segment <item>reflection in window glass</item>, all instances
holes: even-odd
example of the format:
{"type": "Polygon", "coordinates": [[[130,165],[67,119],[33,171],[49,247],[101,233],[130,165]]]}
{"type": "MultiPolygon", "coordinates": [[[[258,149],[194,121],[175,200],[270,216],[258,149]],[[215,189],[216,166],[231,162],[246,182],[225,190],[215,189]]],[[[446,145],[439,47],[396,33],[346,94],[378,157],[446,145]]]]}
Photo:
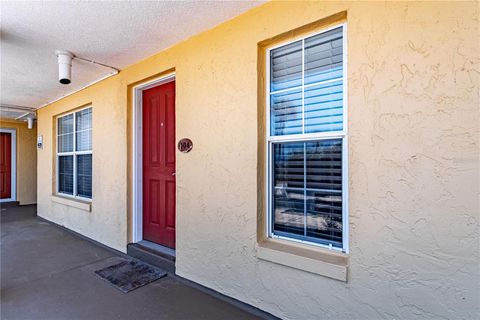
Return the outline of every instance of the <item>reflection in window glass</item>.
{"type": "Polygon", "coordinates": [[[273,228],[274,234],[290,236],[315,242],[319,242],[341,247],[342,239],[342,142],[340,138],[333,140],[322,140],[310,142],[290,143],[275,143],[273,147],[274,161],[273,184],[273,228]]]}

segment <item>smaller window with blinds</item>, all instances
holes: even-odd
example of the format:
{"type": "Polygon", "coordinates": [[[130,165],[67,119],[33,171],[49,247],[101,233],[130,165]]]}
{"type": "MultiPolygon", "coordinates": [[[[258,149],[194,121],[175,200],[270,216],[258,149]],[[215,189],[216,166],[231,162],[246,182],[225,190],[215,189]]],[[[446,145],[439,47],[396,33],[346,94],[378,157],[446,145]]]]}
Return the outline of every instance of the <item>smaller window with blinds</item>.
{"type": "Polygon", "coordinates": [[[327,247],[330,249],[348,252],[347,191],[347,169],[346,72],[346,23],[321,32],[267,49],[267,137],[268,169],[267,180],[268,236],[275,237],[327,247]]]}
{"type": "Polygon", "coordinates": [[[57,194],[86,199],[92,199],[92,108],[88,107],[80,110],[57,118],[57,194]]]}

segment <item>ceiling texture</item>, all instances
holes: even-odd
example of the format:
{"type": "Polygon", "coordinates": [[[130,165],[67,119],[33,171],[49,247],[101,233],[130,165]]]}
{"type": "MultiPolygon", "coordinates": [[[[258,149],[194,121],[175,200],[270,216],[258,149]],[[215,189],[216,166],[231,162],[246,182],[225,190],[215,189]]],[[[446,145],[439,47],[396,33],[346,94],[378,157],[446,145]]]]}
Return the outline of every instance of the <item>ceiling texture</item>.
{"type": "Polygon", "coordinates": [[[30,2],[10,1],[0,1],[0,101],[6,115],[15,106],[38,108],[73,92],[112,73],[112,69],[75,59],[73,63],[71,84],[63,85],[58,82],[58,68],[55,50],[68,50],[80,57],[92,60],[122,69],[192,36],[230,19],[262,3],[263,1],[100,1],[34,1],[30,2]]]}

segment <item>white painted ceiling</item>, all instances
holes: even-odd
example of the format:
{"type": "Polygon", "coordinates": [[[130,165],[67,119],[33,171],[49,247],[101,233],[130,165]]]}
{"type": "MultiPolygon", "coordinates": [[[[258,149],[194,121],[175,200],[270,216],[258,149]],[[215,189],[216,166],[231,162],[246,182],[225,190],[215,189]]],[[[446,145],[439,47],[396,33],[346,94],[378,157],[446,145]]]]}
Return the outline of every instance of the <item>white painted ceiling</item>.
{"type": "Polygon", "coordinates": [[[58,49],[71,51],[78,56],[104,63],[121,69],[150,56],[191,36],[211,28],[244,12],[264,1],[107,1],[74,1],[33,1],[29,2],[13,1],[0,1],[1,70],[0,101],[2,105],[16,105],[36,108],[79,89],[88,84],[111,73],[110,69],[77,60],[73,60],[72,83],[68,85],[59,84],[57,61],[54,51],[58,49]]]}

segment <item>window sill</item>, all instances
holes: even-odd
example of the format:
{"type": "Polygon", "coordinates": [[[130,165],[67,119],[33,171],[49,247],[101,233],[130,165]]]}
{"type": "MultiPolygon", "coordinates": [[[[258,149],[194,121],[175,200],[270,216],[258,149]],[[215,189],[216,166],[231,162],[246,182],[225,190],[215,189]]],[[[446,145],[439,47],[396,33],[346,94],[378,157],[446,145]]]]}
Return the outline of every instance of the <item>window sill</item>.
{"type": "Polygon", "coordinates": [[[328,277],[334,279],[347,282],[348,259],[348,255],[340,252],[336,252],[303,244],[292,243],[285,240],[268,238],[258,244],[257,251],[257,258],[263,260],[316,274],[328,277]]]}
{"type": "Polygon", "coordinates": [[[76,208],[84,211],[91,212],[91,203],[89,202],[84,201],[70,198],[58,195],[52,195],[51,198],[52,201],[61,204],[76,208]]]}

